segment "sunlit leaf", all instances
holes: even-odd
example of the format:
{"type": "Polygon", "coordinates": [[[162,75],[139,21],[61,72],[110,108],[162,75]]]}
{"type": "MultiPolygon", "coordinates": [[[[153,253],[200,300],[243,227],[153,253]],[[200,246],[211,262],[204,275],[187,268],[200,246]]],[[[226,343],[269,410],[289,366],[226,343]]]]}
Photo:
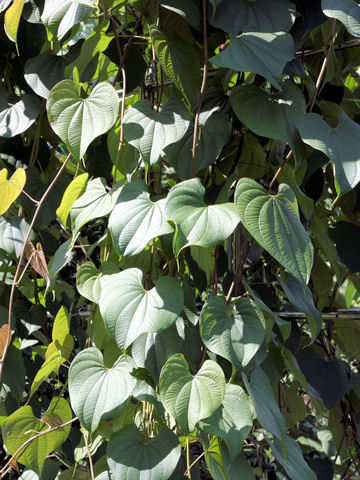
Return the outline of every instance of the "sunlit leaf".
{"type": "Polygon", "coordinates": [[[44,7],[41,12],[41,20],[47,28],[51,38],[55,37],[60,41],[73,26],[79,23],[88,16],[92,9],[87,5],[82,4],[71,0],[63,0],[60,2],[56,0],[46,0],[44,7]]]}
{"type": "Polygon", "coordinates": [[[89,175],[88,173],[84,173],[74,178],[71,182],[66,189],[64,193],[60,204],[56,211],[57,216],[62,225],[66,228],[67,220],[72,206],[77,199],[83,192],[85,189],[89,175]]]}
{"type": "Polygon", "coordinates": [[[331,18],[334,18],[338,20],[343,23],[349,32],[356,37],[360,37],[360,6],[356,1],[352,0],[322,0],[321,4],[324,14],[331,18]]]}
{"type": "Polygon", "coordinates": [[[0,200],[0,215],[2,215],[6,212],[19,196],[26,183],[26,171],[22,168],[18,168],[12,176],[8,180],[7,177],[8,173],[5,168],[0,170],[0,189],[1,193],[0,200]]]}
{"type": "Polygon", "coordinates": [[[21,99],[14,95],[7,94],[3,91],[0,91],[0,137],[11,138],[27,130],[36,120],[40,111],[41,104],[38,98],[29,94],[25,94],[21,99]]]}
{"type": "Polygon", "coordinates": [[[7,35],[13,42],[17,43],[17,34],[20,20],[22,12],[24,5],[24,0],[14,0],[11,6],[6,10],[4,20],[5,31],[7,35]]]}
{"type": "Polygon", "coordinates": [[[59,82],[64,79],[64,72],[66,64],[66,61],[63,56],[55,55],[50,51],[45,51],[37,56],[27,60],[24,69],[24,78],[28,84],[36,94],[46,99],[47,99],[52,88],[59,82]]]}

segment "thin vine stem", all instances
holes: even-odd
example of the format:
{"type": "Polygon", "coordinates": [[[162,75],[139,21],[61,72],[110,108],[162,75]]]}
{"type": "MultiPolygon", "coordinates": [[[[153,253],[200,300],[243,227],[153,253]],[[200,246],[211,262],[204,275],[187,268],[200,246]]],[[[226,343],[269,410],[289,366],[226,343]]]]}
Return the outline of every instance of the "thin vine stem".
{"type": "Polygon", "coordinates": [[[206,83],[207,76],[208,56],[207,33],[207,19],[206,0],[203,0],[202,4],[203,8],[203,39],[204,43],[203,52],[203,72],[199,98],[198,104],[195,116],[194,125],[194,129],[192,147],[192,157],[191,176],[193,177],[195,173],[195,163],[196,149],[198,138],[199,122],[199,118],[201,110],[203,99],[206,83]]]}
{"type": "Polygon", "coordinates": [[[89,465],[91,478],[93,480],[95,480],[94,470],[93,463],[89,446],[88,442],[88,438],[87,434],[83,431],[83,436],[87,452],[89,461],[89,465]]]}
{"type": "Polygon", "coordinates": [[[38,203],[25,238],[17,265],[13,281],[11,286],[11,290],[9,299],[8,314],[8,329],[6,342],[4,350],[0,360],[0,383],[1,381],[2,371],[5,359],[10,342],[11,335],[11,331],[12,309],[15,291],[19,276],[21,268],[21,264],[23,260],[25,253],[26,246],[29,239],[39,212],[47,196],[62,173],[71,157],[71,153],[69,153],[59,170],[46,190],[38,203]]]}
{"type": "Polygon", "coordinates": [[[3,478],[4,474],[6,474],[7,470],[11,465],[11,464],[25,447],[26,447],[33,441],[42,436],[62,428],[78,420],[78,417],[74,417],[74,418],[60,425],[56,426],[44,431],[40,432],[24,442],[16,451],[1,470],[0,471],[0,479],[3,478]]]}

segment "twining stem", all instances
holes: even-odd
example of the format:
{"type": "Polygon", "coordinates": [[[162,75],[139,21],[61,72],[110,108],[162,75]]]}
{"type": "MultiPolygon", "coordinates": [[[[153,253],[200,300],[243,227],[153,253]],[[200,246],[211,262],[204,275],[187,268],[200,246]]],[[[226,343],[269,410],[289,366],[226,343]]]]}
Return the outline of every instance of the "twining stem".
{"type": "MultiPolygon", "coordinates": [[[[311,113],[315,104],[316,99],[318,95],[321,85],[326,69],[335,33],[336,19],[333,19],[332,24],[330,36],[327,48],[320,71],[316,82],[314,91],[312,96],[307,105],[307,109],[308,113],[311,113]]],[[[269,185],[268,191],[270,191],[281,172],[284,168],[290,159],[293,154],[293,148],[288,153],[282,165],[279,167],[269,185]]]]}
{"type": "Polygon", "coordinates": [[[246,234],[242,248],[240,256],[240,260],[235,272],[233,281],[232,282],[229,289],[228,293],[226,297],[226,304],[228,304],[230,300],[235,286],[237,282],[237,281],[241,281],[245,262],[247,256],[248,250],[251,246],[251,242],[249,243],[248,241],[249,235],[247,231],[246,230],[246,234]]]}
{"type": "Polygon", "coordinates": [[[33,203],[38,204],[39,202],[31,197],[26,191],[21,188],[15,183],[10,179],[8,181],[18,189],[27,197],[33,202],[33,203]]]}
{"type": "Polygon", "coordinates": [[[59,170],[39,201],[35,211],[25,238],[17,265],[13,281],[11,286],[11,290],[9,299],[8,314],[8,321],[7,323],[9,327],[8,329],[7,338],[4,350],[0,360],[0,383],[1,381],[2,371],[7,351],[10,343],[11,333],[11,329],[12,309],[16,285],[17,285],[22,263],[25,253],[26,246],[29,239],[41,207],[43,204],[47,196],[62,173],[71,157],[71,153],[69,153],[59,170]]]}
{"type": "Polygon", "coordinates": [[[6,474],[7,470],[11,465],[11,464],[16,458],[23,449],[28,446],[31,442],[40,437],[47,434],[62,428],[78,420],[78,417],[74,417],[74,418],[62,424],[40,432],[23,443],[12,456],[5,465],[0,471],[0,479],[3,478],[4,474],[6,474]]]}
{"type": "Polygon", "coordinates": [[[88,438],[87,434],[83,431],[83,436],[84,440],[88,455],[90,472],[91,478],[93,480],[95,480],[94,470],[93,463],[89,446],[88,442],[88,438]]]}
{"type": "Polygon", "coordinates": [[[205,88],[207,75],[208,56],[207,35],[207,21],[206,0],[203,0],[202,4],[203,6],[203,40],[204,44],[203,53],[203,70],[202,81],[197,109],[196,111],[194,123],[194,129],[192,147],[192,157],[191,176],[193,177],[195,173],[195,162],[196,148],[198,140],[199,119],[199,115],[200,115],[205,88]]]}
{"type": "Polygon", "coordinates": [[[197,457],[191,464],[184,473],[184,476],[187,476],[193,466],[205,455],[205,451],[203,451],[202,454],[197,457]]]}
{"type": "Polygon", "coordinates": [[[190,455],[190,451],[189,438],[189,434],[186,438],[186,455],[187,467],[187,471],[186,469],[187,474],[185,473],[189,479],[190,480],[191,480],[191,472],[190,455]]]}

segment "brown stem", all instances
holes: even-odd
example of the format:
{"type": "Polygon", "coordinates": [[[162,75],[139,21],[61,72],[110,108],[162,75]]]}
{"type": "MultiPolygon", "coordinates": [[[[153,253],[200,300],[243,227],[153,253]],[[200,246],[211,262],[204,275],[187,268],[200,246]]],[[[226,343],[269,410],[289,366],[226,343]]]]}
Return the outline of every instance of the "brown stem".
{"type": "Polygon", "coordinates": [[[204,44],[203,55],[204,60],[203,67],[203,73],[198,104],[195,116],[194,125],[194,129],[192,147],[192,158],[191,175],[193,178],[195,171],[195,161],[196,149],[198,137],[199,121],[199,117],[201,110],[204,92],[206,83],[207,71],[208,57],[207,34],[207,21],[206,0],[203,0],[202,4],[203,6],[203,40],[204,44]]]}
{"type": "Polygon", "coordinates": [[[3,353],[0,360],[0,381],[1,383],[2,370],[7,351],[9,346],[11,333],[12,306],[13,304],[15,289],[19,275],[23,258],[24,258],[26,246],[38,215],[41,207],[49,193],[65,168],[67,164],[71,157],[69,153],[64,162],[48,187],[41,198],[36,208],[28,230],[24,240],[23,246],[20,255],[12,284],[11,289],[9,300],[8,326],[9,326],[8,330],[7,339],[3,353]]]}
{"type": "Polygon", "coordinates": [[[212,293],[215,297],[217,295],[218,287],[218,262],[219,246],[217,246],[215,247],[214,258],[214,265],[213,284],[213,289],[212,293]]]}
{"type": "Polygon", "coordinates": [[[57,426],[51,428],[47,430],[40,432],[23,443],[12,456],[1,470],[0,473],[0,479],[3,478],[4,473],[8,469],[11,464],[13,460],[15,460],[21,451],[33,441],[38,438],[44,435],[65,427],[66,426],[78,420],[78,417],[75,417],[69,421],[57,426]]]}
{"type": "Polygon", "coordinates": [[[233,281],[232,282],[229,289],[228,293],[226,297],[226,304],[228,304],[231,298],[232,293],[236,284],[238,280],[241,281],[243,272],[244,264],[247,256],[248,250],[251,246],[251,242],[248,242],[248,239],[249,235],[247,231],[246,234],[245,238],[240,257],[240,260],[235,272],[233,281]]]}

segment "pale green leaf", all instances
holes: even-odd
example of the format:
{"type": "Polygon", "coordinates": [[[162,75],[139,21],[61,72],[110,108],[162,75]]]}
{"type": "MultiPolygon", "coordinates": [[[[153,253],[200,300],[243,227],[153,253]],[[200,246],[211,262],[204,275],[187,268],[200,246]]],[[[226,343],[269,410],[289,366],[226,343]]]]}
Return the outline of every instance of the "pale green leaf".
{"type": "Polygon", "coordinates": [[[135,378],[130,374],[135,365],[130,357],[122,355],[117,359],[113,366],[109,367],[105,365],[102,353],[94,347],[90,347],[80,352],[71,363],[69,374],[69,389],[72,408],[82,424],[88,431],[92,432],[96,429],[101,419],[116,417],[119,415],[120,409],[124,407],[130,398],[136,382],[135,378]]]}
{"type": "Polygon", "coordinates": [[[254,302],[247,298],[241,298],[234,303],[227,306],[224,297],[217,296],[211,296],[204,305],[200,317],[200,333],[202,340],[207,348],[214,353],[225,358],[231,363],[238,368],[243,369],[247,366],[260,347],[265,337],[265,320],[263,315],[254,302]]]}
{"type": "Polygon", "coordinates": [[[175,469],[181,455],[181,446],[175,434],[167,427],[161,429],[159,433],[154,437],[145,442],[140,439],[139,433],[135,425],[128,425],[120,431],[111,436],[107,449],[107,454],[108,462],[111,472],[116,479],[143,480],[147,479],[160,480],[167,480],[175,469]]]}
{"type": "Polygon", "coordinates": [[[70,183],[66,189],[64,193],[60,204],[56,211],[56,214],[61,224],[66,228],[67,221],[72,205],[83,192],[85,189],[89,175],[88,173],[84,173],[74,178],[70,183]]]}
{"type": "Polygon", "coordinates": [[[0,190],[1,194],[0,199],[0,215],[2,215],[6,212],[19,196],[26,183],[26,171],[22,168],[18,168],[10,178],[8,181],[7,177],[8,173],[6,168],[0,170],[0,190]]]}
{"type": "Polygon", "coordinates": [[[298,208],[295,196],[290,187],[284,184],[280,185],[278,195],[269,195],[262,186],[252,179],[243,178],[238,181],[235,193],[235,202],[244,226],[259,244],[269,252],[284,268],[301,282],[308,283],[313,262],[313,245],[298,216],[298,208]]]}
{"type": "Polygon", "coordinates": [[[273,33],[267,33],[249,32],[232,39],[232,40],[225,50],[210,59],[211,63],[219,67],[229,68],[241,72],[254,72],[263,76],[273,84],[276,88],[280,89],[281,76],[285,66],[294,56],[294,42],[290,34],[281,32],[273,33]]]}
{"type": "Polygon", "coordinates": [[[175,250],[177,254],[184,248],[189,245],[196,245],[204,247],[213,247],[223,242],[234,230],[240,219],[235,207],[233,203],[226,203],[207,206],[204,201],[205,188],[203,187],[199,178],[195,178],[180,183],[173,187],[168,194],[166,205],[166,213],[167,219],[177,224],[177,230],[175,235],[174,244],[175,250]]]}
{"type": "Polygon", "coordinates": [[[217,6],[212,15],[211,23],[228,33],[236,35],[242,32],[270,32],[289,31],[294,22],[296,14],[296,6],[288,0],[277,0],[275,9],[273,0],[258,0],[254,1],[242,0],[223,0],[217,3],[217,6]]]}
{"type": "MultiPolygon", "coordinates": [[[[29,229],[29,225],[24,218],[13,216],[7,219],[0,217],[0,248],[6,251],[10,255],[15,258],[19,258],[21,251],[23,247],[24,241],[29,229]]],[[[28,240],[33,240],[34,238],[33,232],[28,240]]]]}
{"type": "Polygon", "coordinates": [[[78,160],[83,157],[89,145],[94,139],[110,130],[117,118],[119,106],[119,101],[118,96],[114,88],[108,83],[98,83],[87,98],[81,98],[78,85],[72,80],[64,80],[56,84],[51,91],[47,101],[47,109],[49,122],[54,131],[62,140],[76,159],[78,160]]]}
{"type": "Polygon", "coordinates": [[[165,408],[177,421],[182,429],[186,432],[192,431],[198,421],[211,416],[219,407],[224,398],[226,385],[224,374],[220,366],[216,363],[210,360],[205,361],[195,376],[192,376],[185,358],[182,354],[176,354],[170,358],[164,366],[160,375],[159,388],[161,399],[165,408]]]}
{"type": "Polygon", "coordinates": [[[163,154],[163,149],[167,146],[180,140],[184,135],[190,123],[190,116],[185,106],[179,99],[172,97],[161,107],[159,112],[154,109],[150,101],[146,100],[141,100],[128,109],[125,114],[123,122],[124,133],[124,137],[127,142],[137,148],[141,155],[145,163],[153,164],[157,162],[163,154]]]}
{"type": "Polygon", "coordinates": [[[76,285],[80,294],[91,301],[95,303],[99,302],[101,290],[109,275],[116,273],[119,269],[115,265],[109,262],[103,262],[100,267],[100,271],[98,271],[92,262],[85,262],[80,267],[77,274],[76,285]]]}
{"type": "Polygon", "coordinates": [[[54,37],[60,41],[71,28],[86,18],[87,18],[92,9],[89,6],[74,2],[70,0],[63,0],[60,2],[57,0],[46,0],[43,8],[41,12],[41,21],[47,28],[51,40],[54,37]]]}
{"type": "Polygon", "coordinates": [[[141,181],[133,181],[124,186],[117,200],[117,202],[109,218],[109,227],[115,248],[119,255],[135,255],[141,252],[153,238],[173,232],[173,227],[166,221],[165,212],[165,198],[155,202],[151,200],[145,182],[141,181]]]}
{"type": "Polygon", "coordinates": [[[64,79],[64,72],[66,64],[66,61],[62,55],[54,55],[51,51],[47,50],[37,56],[29,59],[25,62],[24,71],[24,77],[27,83],[37,95],[47,99],[52,88],[59,82],[64,79]]]}
{"type": "Polygon", "coordinates": [[[310,113],[302,116],[297,120],[296,124],[302,138],[305,143],[322,152],[330,158],[334,165],[335,176],[339,187],[338,193],[341,195],[353,189],[360,182],[360,145],[357,139],[360,134],[360,127],[357,123],[353,121],[344,113],[340,114],[338,126],[332,129],[321,116],[315,113],[310,113]]]}
{"type": "MultiPolygon", "coordinates": [[[[27,405],[17,410],[8,417],[3,424],[2,429],[3,438],[6,448],[12,456],[24,442],[39,433],[47,430],[52,427],[58,426],[71,420],[72,416],[71,409],[67,401],[63,398],[53,397],[49,407],[41,419],[35,417],[31,406],[27,405]]],[[[18,461],[41,475],[46,457],[52,452],[63,444],[70,432],[71,424],[48,434],[43,435],[32,441],[22,453],[17,458],[18,461]]]]}
{"type": "Polygon", "coordinates": [[[199,424],[202,429],[209,434],[218,436],[224,439],[228,446],[230,451],[231,457],[235,457],[241,450],[244,441],[248,435],[253,425],[253,420],[251,411],[250,402],[248,397],[240,386],[231,384],[227,384],[224,398],[219,408],[209,417],[201,421],[199,424]]]}
{"type": "Polygon", "coordinates": [[[2,90],[0,93],[0,137],[10,138],[22,133],[28,129],[36,120],[38,115],[40,112],[41,104],[38,98],[29,94],[25,94],[21,99],[14,95],[8,94],[2,90]]]}
{"type": "Polygon", "coordinates": [[[141,333],[158,332],[166,329],[175,323],[183,308],[183,291],[178,281],[174,278],[162,276],[151,290],[146,290],[143,286],[143,272],[136,268],[129,268],[117,274],[108,276],[101,292],[99,304],[101,313],[110,334],[114,339],[119,347],[126,349],[141,333]]]}

